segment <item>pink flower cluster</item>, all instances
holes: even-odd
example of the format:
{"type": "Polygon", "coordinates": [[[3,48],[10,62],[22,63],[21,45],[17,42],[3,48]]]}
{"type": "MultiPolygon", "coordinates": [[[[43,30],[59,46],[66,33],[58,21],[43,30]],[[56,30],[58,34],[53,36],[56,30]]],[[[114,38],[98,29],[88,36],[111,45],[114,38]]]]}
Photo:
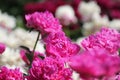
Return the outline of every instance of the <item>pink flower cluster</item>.
{"type": "Polygon", "coordinates": [[[109,51],[109,52],[115,54],[113,53],[117,53],[119,48],[120,48],[120,33],[113,29],[106,28],[102,28],[99,33],[98,31],[97,33],[90,36],[84,39],[81,43],[82,47],[86,50],[88,50],[96,48],[104,48],[109,51]]]}
{"type": "Polygon", "coordinates": [[[27,79],[30,80],[72,80],[71,77],[72,73],[71,69],[68,68],[64,68],[64,64],[60,59],[56,59],[49,57],[47,57],[43,60],[42,60],[38,58],[37,58],[33,61],[32,66],[29,71],[29,76],[27,76],[27,79]]]}
{"type": "Polygon", "coordinates": [[[5,44],[1,43],[0,44],[0,54],[2,54],[5,50],[5,44]]]}
{"type": "Polygon", "coordinates": [[[71,68],[80,74],[80,77],[84,79],[82,80],[114,80],[119,79],[115,77],[118,76],[117,73],[120,73],[120,56],[117,54],[120,47],[120,33],[113,29],[107,28],[102,28],[100,31],[95,34],[91,35],[83,40],[81,43],[82,46],[84,50],[79,54],[71,58],[69,63],[71,68]]]}
{"type": "Polygon", "coordinates": [[[54,18],[52,14],[48,12],[35,12],[35,13],[27,15],[26,14],[27,25],[32,27],[32,28],[36,29],[40,32],[42,33],[42,38],[45,43],[46,55],[46,56],[43,60],[38,57],[36,57],[32,63],[32,65],[29,71],[29,75],[27,77],[28,80],[40,80],[38,79],[45,80],[72,80],[71,75],[72,77],[72,72],[70,68],[65,68],[65,64],[69,59],[72,56],[78,53],[80,49],[80,47],[76,44],[72,42],[71,41],[68,37],[66,37],[64,32],[62,31],[62,27],[59,22],[56,18],[54,18]]]}
{"type": "Polygon", "coordinates": [[[20,71],[18,68],[13,69],[9,69],[6,67],[0,67],[0,80],[24,80],[23,73],[21,72],[20,71]]]}
{"type": "Polygon", "coordinates": [[[98,79],[106,77],[108,78],[114,75],[120,71],[120,57],[118,56],[113,56],[109,54],[109,52],[104,49],[100,48],[98,49],[94,49],[87,51],[82,52],[81,54],[77,55],[76,56],[71,58],[70,64],[71,68],[79,73],[82,78],[86,80],[87,78],[87,80],[91,79],[94,80],[96,78],[98,79]]]}
{"type": "MultiPolygon", "coordinates": [[[[27,24],[35,29],[37,29],[44,34],[48,33],[45,38],[44,40],[46,48],[47,55],[57,56],[64,57],[68,57],[70,56],[78,53],[80,49],[78,45],[73,43],[65,36],[64,32],[63,32],[61,27],[62,27],[59,22],[56,18],[54,18],[52,14],[48,12],[35,12],[35,13],[27,15],[26,16],[27,24]]],[[[42,36],[44,36],[43,34],[42,36]]]]}
{"type": "Polygon", "coordinates": [[[76,44],[72,42],[71,41],[68,37],[66,37],[64,32],[63,32],[59,23],[54,24],[56,25],[51,25],[54,23],[53,15],[51,15],[50,16],[48,11],[43,13],[34,13],[30,15],[31,19],[26,17],[27,21],[27,23],[31,25],[33,29],[34,28],[37,29],[43,33],[41,34],[46,34],[46,35],[43,39],[44,43],[45,41],[46,56],[43,60],[38,58],[35,58],[29,71],[29,75],[27,77],[28,80],[40,80],[38,79],[47,80],[70,80],[72,79],[71,76],[72,75],[71,68],[77,72],[79,73],[81,78],[84,80],[100,80],[98,79],[105,80],[109,80],[111,77],[116,76],[118,76],[116,74],[120,72],[120,58],[118,54],[117,54],[120,47],[120,33],[115,30],[107,28],[102,28],[99,33],[98,31],[97,33],[92,35],[87,38],[84,39],[81,44],[84,49],[84,51],[82,52],[78,52],[80,51],[80,47],[76,44]],[[67,61],[71,67],[70,68],[64,68],[66,67],[64,66],[67,61]],[[46,18],[44,15],[48,15],[47,17],[49,20],[49,16],[52,21],[46,20],[46,18]],[[35,16],[39,16],[33,19],[31,18],[35,16]],[[111,55],[111,54],[115,54],[116,55],[111,55]],[[40,19],[43,18],[45,19],[40,19]]]}
{"type": "MultiPolygon", "coordinates": [[[[28,64],[29,64],[28,74],[27,74],[23,76],[23,72],[22,74],[19,69],[9,69],[5,67],[1,67],[0,70],[0,80],[73,80],[71,76],[72,76],[72,74],[73,70],[80,74],[80,78],[82,78],[82,80],[113,80],[117,79],[119,80],[120,66],[120,56],[116,53],[119,53],[120,43],[120,33],[115,30],[107,28],[103,28],[98,32],[84,39],[81,44],[84,49],[84,50],[80,52],[80,46],[79,46],[71,41],[65,34],[62,30],[62,27],[59,22],[51,13],[47,12],[35,12],[35,13],[27,15],[26,14],[27,25],[37,30],[42,33],[42,37],[43,41],[45,44],[45,48],[46,50],[45,55],[41,55],[40,53],[36,53],[36,51],[32,50],[31,51],[27,48],[25,46],[26,50],[27,51],[23,50],[21,52],[21,56],[24,61],[28,64]],[[29,60],[32,55],[32,61],[29,60]],[[116,55],[111,55],[114,54],[116,55]]],[[[2,53],[4,50],[3,46],[0,46],[1,50],[2,53]]]]}

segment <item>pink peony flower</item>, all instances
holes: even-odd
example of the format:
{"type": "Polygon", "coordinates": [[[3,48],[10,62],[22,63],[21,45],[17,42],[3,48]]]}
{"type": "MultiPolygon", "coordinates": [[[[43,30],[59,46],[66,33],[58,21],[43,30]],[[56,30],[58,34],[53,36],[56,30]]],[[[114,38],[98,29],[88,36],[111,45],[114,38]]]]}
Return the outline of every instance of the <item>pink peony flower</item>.
{"type": "Polygon", "coordinates": [[[18,68],[13,69],[9,69],[6,67],[1,67],[0,70],[0,80],[24,80],[23,75],[18,68]]]}
{"type": "Polygon", "coordinates": [[[80,48],[77,44],[73,43],[67,38],[63,32],[59,32],[55,33],[52,33],[49,35],[48,36],[45,42],[46,42],[46,49],[47,55],[52,56],[50,55],[54,56],[58,56],[62,58],[66,58],[74,55],[78,53],[80,49],[80,48]]]}
{"type": "Polygon", "coordinates": [[[72,73],[71,69],[67,68],[64,68],[64,64],[61,60],[52,58],[51,57],[47,57],[43,60],[42,60],[38,58],[37,58],[33,61],[32,66],[30,69],[29,73],[29,77],[28,75],[27,78],[29,80],[72,80],[71,77],[72,73]]]}
{"type": "Polygon", "coordinates": [[[0,54],[2,54],[5,50],[5,44],[1,43],[0,44],[0,54]]]}
{"type": "Polygon", "coordinates": [[[46,12],[42,13],[44,12],[34,12],[36,13],[26,15],[25,17],[27,21],[27,25],[30,27],[38,30],[42,32],[41,33],[45,34],[43,33],[49,33],[54,32],[52,33],[57,32],[62,30],[62,27],[59,22],[58,19],[54,18],[54,16],[50,13],[47,11],[46,12]]]}
{"type": "Polygon", "coordinates": [[[97,78],[99,80],[101,78],[107,77],[108,78],[112,76],[113,76],[120,71],[120,57],[118,56],[113,56],[109,54],[109,52],[101,48],[102,49],[95,49],[88,51],[84,51],[84,52],[80,54],[75,56],[76,57],[72,57],[69,63],[71,68],[80,74],[80,75],[83,79],[88,80],[91,78],[97,78]]]}
{"type": "Polygon", "coordinates": [[[82,47],[86,50],[88,50],[96,48],[104,48],[110,52],[111,53],[117,53],[119,48],[120,48],[120,33],[113,29],[106,28],[102,28],[101,31],[86,38],[81,42],[82,47]]]}

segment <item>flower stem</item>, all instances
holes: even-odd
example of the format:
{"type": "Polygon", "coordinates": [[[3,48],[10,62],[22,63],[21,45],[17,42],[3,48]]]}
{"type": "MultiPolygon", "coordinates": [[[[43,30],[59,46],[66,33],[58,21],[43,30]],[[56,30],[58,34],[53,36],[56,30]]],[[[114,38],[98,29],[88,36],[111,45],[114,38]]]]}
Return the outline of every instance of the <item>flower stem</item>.
{"type": "MultiPolygon", "coordinates": [[[[40,36],[40,32],[38,32],[38,35],[34,46],[33,50],[32,54],[33,53],[32,60],[33,62],[33,56],[34,58],[35,51],[37,44],[38,41],[40,36]]],[[[31,61],[31,63],[32,63],[32,62],[31,61]]]]}
{"type": "Polygon", "coordinates": [[[34,54],[37,44],[38,41],[40,36],[40,32],[38,32],[38,35],[33,49],[33,54],[34,54]]]}

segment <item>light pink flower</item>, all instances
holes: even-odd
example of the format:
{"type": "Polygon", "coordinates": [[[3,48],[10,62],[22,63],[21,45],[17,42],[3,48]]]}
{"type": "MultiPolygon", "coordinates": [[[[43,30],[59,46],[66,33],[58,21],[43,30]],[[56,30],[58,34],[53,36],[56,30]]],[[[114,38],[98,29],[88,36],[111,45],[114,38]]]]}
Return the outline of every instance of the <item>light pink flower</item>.
{"type": "Polygon", "coordinates": [[[59,22],[58,19],[54,18],[54,16],[52,15],[53,14],[47,11],[45,12],[34,12],[36,13],[26,15],[25,17],[27,21],[27,25],[32,28],[36,29],[40,31],[44,34],[45,33],[49,33],[54,32],[52,33],[57,32],[62,30],[62,27],[59,22]]]}
{"type": "Polygon", "coordinates": [[[110,52],[111,53],[117,53],[117,52],[120,47],[120,33],[113,29],[107,28],[102,28],[99,33],[98,31],[97,33],[90,36],[84,39],[81,43],[82,47],[86,50],[88,50],[96,48],[104,48],[110,52]]]}

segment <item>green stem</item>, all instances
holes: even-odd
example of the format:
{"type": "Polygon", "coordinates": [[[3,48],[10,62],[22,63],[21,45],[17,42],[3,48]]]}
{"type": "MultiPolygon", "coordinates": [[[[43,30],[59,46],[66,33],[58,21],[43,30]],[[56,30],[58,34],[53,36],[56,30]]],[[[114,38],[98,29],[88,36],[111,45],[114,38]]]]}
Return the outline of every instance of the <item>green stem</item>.
{"type": "MultiPolygon", "coordinates": [[[[33,50],[32,54],[33,53],[32,60],[33,62],[33,59],[35,51],[37,44],[38,41],[40,36],[40,32],[38,32],[38,35],[34,46],[33,50]]],[[[31,63],[32,63],[32,62],[31,61],[31,63]]]]}

